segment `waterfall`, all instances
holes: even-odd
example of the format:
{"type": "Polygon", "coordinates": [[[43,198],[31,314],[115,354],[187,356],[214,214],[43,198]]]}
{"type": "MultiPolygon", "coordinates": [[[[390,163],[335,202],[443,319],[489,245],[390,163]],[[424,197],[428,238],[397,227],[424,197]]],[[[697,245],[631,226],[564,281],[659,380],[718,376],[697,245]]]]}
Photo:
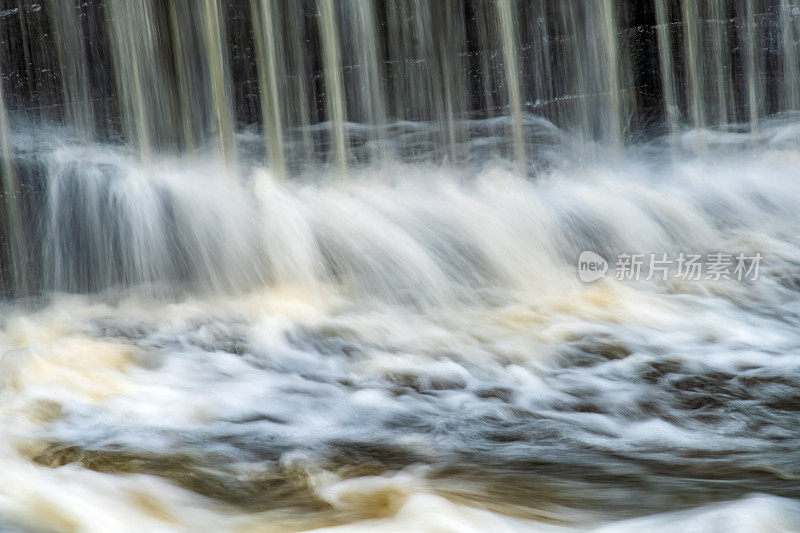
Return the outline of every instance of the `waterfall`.
{"type": "Polygon", "coordinates": [[[318,0],[320,24],[320,31],[322,35],[323,61],[325,84],[326,112],[330,115],[326,117],[330,125],[335,164],[341,177],[346,174],[347,158],[344,93],[343,89],[341,60],[339,46],[339,31],[337,27],[337,17],[333,0],[318,0]]]}
{"type": "Polygon", "coordinates": [[[283,133],[279,87],[279,69],[276,35],[271,3],[265,0],[251,0],[251,6],[253,14],[254,34],[258,59],[258,69],[261,103],[266,143],[269,160],[274,172],[281,177],[285,175],[285,166],[283,140],[283,133]]]}
{"type": "Polygon", "coordinates": [[[656,12],[657,33],[661,80],[662,84],[663,104],[665,112],[665,118],[670,134],[674,137],[679,119],[679,111],[676,94],[672,48],[669,23],[668,8],[666,0],[656,0],[655,6],[656,12]]]}
{"type": "Polygon", "coordinates": [[[783,54],[783,75],[784,81],[781,94],[782,101],[781,105],[784,110],[800,110],[800,72],[798,72],[798,56],[797,52],[798,32],[798,25],[800,21],[800,5],[790,0],[782,0],[780,4],[780,20],[782,40],[781,42],[783,54]]]}
{"type": "Polygon", "coordinates": [[[724,0],[714,0],[706,4],[711,7],[708,13],[711,27],[711,64],[714,74],[715,91],[710,92],[707,98],[716,104],[718,109],[716,125],[723,127],[728,124],[731,113],[730,107],[734,100],[730,75],[731,66],[730,55],[730,44],[725,17],[724,0]]]}
{"type": "Polygon", "coordinates": [[[695,129],[703,129],[706,123],[705,116],[704,80],[702,76],[704,63],[700,53],[700,27],[701,21],[698,16],[696,2],[683,1],[683,25],[685,38],[686,60],[686,68],[688,75],[688,89],[687,93],[692,124],[695,129]]]}
{"type": "Polygon", "coordinates": [[[503,37],[503,48],[504,67],[509,106],[509,112],[512,123],[512,134],[514,149],[514,156],[520,169],[521,174],[525,173],[526,162],[524,136],[522,124],[522,109],[520,83],[520,74],[517,63],[517,46],[511,6],[511,0],[499,0],[497,4],[498,16],[500,23],[501,33],[503,37]]]}
{"type": "Polygon", "coordinates": [[[17,178],[12,158],[10,130],[3,96],[2,85],[0,83],[0,184],[2,195],[2,202],[0,212],[0,230],[7,240],[7,244],[4,248],[2,258],[3,270],[0,274],[0,289],[6,294],[26,295],[27,291],[27,280],[25,240],[22,231],[23,221],[21,216],[17,198],[18,193],[17,178]]]}
{"type": "MultiPolygon", "coordinates": [[[[64,145],[115,149],[135,156],[142,166],[158,166],[165,157],[218,169],[239,187],[251,168],[265,166],[280,181],[333,168],[341,183],[357,167],[395,161],[447,163],[452,168],[472,168],[494,160],[507,160],[520,176],[533,177],[549,164],[549,148],[575,138],[585,147],[573,154],[576,159],[590,158],[667,132],[675,154],[683,131],[749,131],[756,143],[765,120],[800,107],[800,5],[794,0],[652,0],[647,2],[510,0],[176,0],[165,3],[152,0],[18,0],[0,12],[1,129],[3,165],[6,292],[27,293],[26,287],[48,287],[41,272],[26,268],[22,256],[45,254],[43,220],[66,199],[48,196],[68,173],[98,174],[103,187],[113,187],[116,173],[107,166],[78,161],[53,169],[51,153],[30,144],[51,145],[54,138],[64,145]]],[[[95,286],[72,273],[59,282],[62,289],[95,286]]],[[[132,279],[154,281],[170,268],[128,276],[132,279]]],[[[168,201],[157,209],[166,222],[173,216],[168,201]]],[[[111,253],[105,244],[89,248],[111,253]]],[[[707,141],[684,147],[696,151],[707,141]]],[[[95,191],[95,199],[111,193],[95,191]]]]}
{"type": "Polygon", "coordinates": [[[509,140],[512,149],[495,151],[523,162],[533,143],[526,117],[541,116],[564,130],[579,132],[584,138],[619,145],[652,126],[654,116],[669,129],[723,127],[741,120],[755,133],[760,119],[798,106],[798,5],[792,0],[736,0],[656,0],[635,4],[613,1],[518,2],[513,0],[393,0],[382,2],[354,0],[304,2],[251,0],[178,0],[164,4],[150,0],[20,1],[2,12],[3,69],[8,112],[42,123],[65,124],[76,140],[130,143],[146,159],[157,153],[194,152],[208,146],[230,162],[236,160],[236,132],[256,123],[265,138],[263,160],[279,174],[291,173],[312,160],[326,160],[341,170],[355,162],[434,152],[455,164],[471,158],[463,143],[484,133],[466,125],[471,119],[507,116],[509,129],[488,128],[509,140]],[[433,127],[410,135],[391,125],[406,121],[433,127]],[[638,84],[645,77],[655,77],[658,87],[638,84]]]}
{"type": "Polygon", "coordinates": [[[50,18],[56,41],[62,44],[56,49],[60,71],[59,76],[62,86],[62,92],[66,109],[67,123],[74,125],[76,137],[90,143],[94,138],[94,120],[89,83],[86,47],[83,37],[83,21],[77,9],[69,3],[56,0],[51,0],[48,4],[50,18]]]}
{"type": "Polygon", "coordinates": [[[744,0],[744,22],[741,28],[743,35],[742,40],[744,44],[746,81],[747,91],[747,107],[751,133],[757,134],[759,119],[763,112],[764,99],[765,95],[763,85],[761,81],[763,75],[760,59],[760,51],[757,46],[756,40],[759,29],[756,25],[753,0],[744,0]]]}
{"type": "Polygon", "coordinates": [[[0,530],[104,533],[301,531],[476,532],[800,531],[800,0],[0,0],[0,530]]]}

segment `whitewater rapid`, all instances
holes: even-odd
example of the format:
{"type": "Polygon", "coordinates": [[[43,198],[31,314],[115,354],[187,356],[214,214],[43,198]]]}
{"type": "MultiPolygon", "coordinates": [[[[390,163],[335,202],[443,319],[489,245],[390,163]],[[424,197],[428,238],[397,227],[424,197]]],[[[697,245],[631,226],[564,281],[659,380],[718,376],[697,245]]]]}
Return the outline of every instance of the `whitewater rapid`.
{"type": "Polygon", "coordinates": [[[30,155],[48,190],[38,249],[45,262],[42,297],[3,304],[0,340],[0,529],[44,531],[275,531],[329,528],[339,531],[622,531],[661,530],[789,531],[799,529],[800,376],[800,230],[797,127],[766,127],[756,142],[748,135],[687,133],[679,157],[663,143],[545,166],[535,178],[521,178],[501,161],[470,169],[422,163],[387,163],[354,169],[343,184],[322,171],[281,183],[262,168],[232,170],[203,162],[163,160],[143,166],[117,148],[51,146],[30,155]],[[760,278],[753,281],[619,281],[610,276],[587,285],[577,278],[577,257],[587,249],[609,258],[619,253],[744,252],[763,255],[760,278]]]}

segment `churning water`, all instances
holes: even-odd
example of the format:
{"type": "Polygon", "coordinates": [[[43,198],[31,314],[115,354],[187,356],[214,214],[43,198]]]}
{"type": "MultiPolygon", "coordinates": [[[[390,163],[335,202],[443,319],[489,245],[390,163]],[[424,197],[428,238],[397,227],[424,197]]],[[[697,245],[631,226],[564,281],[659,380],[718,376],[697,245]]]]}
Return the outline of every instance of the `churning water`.
{"type": "Polygon", "coordinates": [[[800,5],[790,0],[616,2],[479,0],[92,0],[2,1],[0,5],[0,267],[0,531],[436,531],[800,531],[800,73],[800,5]],[[759,273],[742,280],[648,276],[627,280],[616,275],[622,255],[720,254],[760,256],[759,273]],[[611,262],[606,275],[588,284],[578,278],[578,257],[587,250],[611,262]]]}

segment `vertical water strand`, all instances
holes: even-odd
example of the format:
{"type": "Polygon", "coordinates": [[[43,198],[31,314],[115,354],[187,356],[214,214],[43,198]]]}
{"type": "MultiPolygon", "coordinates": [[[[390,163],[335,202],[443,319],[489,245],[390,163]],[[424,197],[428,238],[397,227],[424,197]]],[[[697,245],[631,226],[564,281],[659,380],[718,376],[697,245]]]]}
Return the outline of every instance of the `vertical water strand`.
{"type": "Polygon", "coordinates": [[[233,136],[234,129],[231,108],[231,93],[228,83],[230,77],[228,72],[224,34],[223,20],[217,0],[204,0],[204,26],[205,56],[209,69],[212,105],[218,138],[218,144],[221,156],[229,167],[235,163],[235,158],[233,136]]]}
{"type": "Polygon", "coordinates": [[[399,148],[401,154],[406,156],[436,153],[440,147],[436,145],[437,139],[441,140],[441,132],[430,125],[442,127],[442,115],[438,109],[441,101],[432,82],[432,70],[436,68],[435,62],[435,51],[431,42],[431,32],[429,4],[423,0],[397,0],[385,3],[388,26],[388,45],[386,50],[389,61],[393,119],[404,122],[401,127],[407,134],[402,136],[399,148]]]}
{"type": "Polygon", "coordinates": [[[350,120],[359,120],[365,122],[369,127],[367,135],[369,141],[368,156],[373,160],[383,160],[388,157],[386,131],[387,117],[385,97],[383,63],[378,59],[382,57],[382,47],[376,32],[377,27],[374,0],[351,0],[340,3],[346,14],[341,23],[347,25],[346,19],[350,19],[351,31],[342,36],[342,48],[349,55],[348,64],[354,65],[348,88],[355,110],[350,120]]]}
{"type": "Polygon", "coordinates": [[[582,109],[584,127],[591,139],[598,139],[617,148],[621,147],[627,95],[623,91],[622,81],[623,77],[621,56],[625,45],[625,37],[619,35],[617,29],[616,12],[612,0],[599,0],[595,2],[578,2],[580,9],[574,14],[579,17],[573,25],[582,40],[575,51],[581,85],[580,93],[586,101],[582,109]]]}
{"type": "Polygon", "coordinates": [[[34,63],[31,60],[31,51],[26,18],[25,10],[21,0],[17,0],[16,5],[19,23],[19,33],[24,60],[25,72],[26,101],[30,102],[33,108],[34,96],[36,92],[35,83],[36,77],[32,68],[34,63]]]}
{"type": "Polygon", "coordinates": [[[453,65],[457,60],[454,49],[453,14],[456,7],[451,1],[441,0],[440,2],[428,4],[424,19],[420,21],[430,28],[437,28],[437,32],[430,32],[428,61],[429,65],[429,82],[435,96],[435,115],[438,120],[439,143],[445,160],[451,164],[455,164],[457,160],[456,149],[457,138],[455,125],[454,94],[454,72],[453,65]]]}
{"type": "Polygon", "coordinates": [[[520,176],[525,176],[527,172],[527,163],[525,149],[525,140],[523,127],[522,106],[520,84],[520,75],[517,59],[518,53],[512,11],[511,0],[497,0],[496,5],[501,34],[504,63],[504,69],[514,150],[514,157],[520,176]]]}
{"type": "Polygon", "coordinates": [[[440,29],[432,33],[432,43],[434,50],[430,81],[435,92],[440,124],[440,139],[444,147],[443,152],[451,164],[456,164],[462,157],[460,143],[465,137],[464,124],[461,119],[466,112],[465,95],[467,91],[464,85],[466,42],[464,23],[465,16],[463,0],[444,0],[440,2],[430,3],[430,15],[431,27],[440,29]]]}
{"type": "MultiPolygon", "coordinates": [[[[445,106],[445,98],[440,91],[441,85],[436,84],[437,70],[441,75],[441,66],[438,61],[435,34],[440,35],[443,31],[438,24],[434,25],[431,11],[433,3],[423,0],[410,0],[409,7],[410,18],[408,20],[410,33],[412,37],[413,57],[418,58],[412,68],[415,72],[414,81],[406,98],[410,106],[418,105],[419,95],[425,95],[421,107],[421,120],[427,120],[436,125],[432,132],[430,128],[423,129],[425,142],[430,144],[435,154],[446,157],[450,150],[448,135],[451,117],[447,113],[445,106]]],[[[436,3],[439,7],[446,5],[444,0],[436,3]]]]}
{"type": "Polygon", "coordinates": [[[745,66],[748,106],[748,112],[751,134],[755,137],[758,132],[758,125],[760,110],[761,95],[759,91],[757,48],[755,18],[753,4],[753,0],[744,0],[744,9],[745,13],[743,37],[744,42],[745,66]]]}
{"type": "Polygon", "coordinates": [[[277,178],[284,179],[286,174],[283,140],[283,131],[279,99],[276,42],[274,28],[274,19],[272,11],[272,0],[251,0],[251,9],[255,41],[257,50],[257,65],[262,118],[265,142],[271,168],[277,178]]]}
{"type": "Polygon", "coordinates": [[[732,108],[734,103],[734,96],[732,92],[730,46],[727,27],[728,22],[725,11],[724,0],[708,0],[709,16],[711,27],[711,66],[713,70],[714,83],[716,94],[715,99],[718,105],[717,118],[717,124],[722,127],[729,123],[732,109],[734,115],[736,110],[732,108]]]}
{"type": "Polygon", "coordinates": [[[672,50],[670,34],[671,19],[668,12],[668,5],[667,0],[655,0],[655,8],[658,49],[664,106],[667,123],[673,146],[677,132],[677,123],[679,116],[679,111],[676,96],[672,50]]]}
{"type": "Polygon", "coordinates": [[[153,93],[146,77],[155,75],[157,56],[155,49],[156,37],[149,0],[108,0],[107,6],[114,63],[114,70],[120,102],[124,134],[131,143],[138,144],[140,155],[144,161],[150,161],[153,149],[153,136],[157,129],[155,122],[160,114],[164,113],[168,115],[167,109],[161,105],[158,96],[163,90],[153,93]]]}
{"type": "Polygon", "coordinates": [[[497,105],[497,81],[492,70],[494,42],[493,44],[489,36],[493,34],[490,22],[496,19],[496,12],[492,13],[491,7],[485,2],[476,2],[472,4],[474,10],[473,15],[476,28],[475,37],[477,41],[473,47],[477,56],[478,66],[478,84],[477,89],[480,100],[479,107],[481,118],[494,117],[497,105]]]}
{"type": "Polygon", "coordinates": [[[88,143],[94,139],[94,120],[87,68],[87,58],[83,35],[83,26],[78,8],[72,0],[48,0],[47,9],[55,36],[55,42],[58,58],[62,91],[66,113],[67,124],[72,127],[80,140],[88,143]]]}
{"type": "Polygon", "coordinates": [[[335,163],[341,180],[346,177],[347,155],[344,103],[341,60],[339,53],[339,43],[334,0],[318,0],[320,24],[320,31],[322,35],[323,61],[325,80],[326,113],[329,124],[334,154],[335,163]]]}
{"type": "Polygon", "coordinates": [[[300,133],[300,141],[299,160],[304,161],[311,161],[315,153],[314,143],[309,127],[311,123],[311,110],[310,101],[312,97],[310,57],[306,45],[308,39],[306,29],[304,25],[304,16],[301,3],[291,0],[281,4],[281,9],[277,12],[273,11],[273,16],[277,14],[284,37],[280,42],[283,47],[282,53],[278,57],[283,57],[286,62],[286,74],[282,79],[281,92],[288,105],[283,105],[282,109],[285,119],[284,129],[290,126],[300,133]]]}
{"type": "Polygon", "coordinates": [[[800,77],[798,75],[797,38],[798,37],[797,26],[800,7],[793,0],[781,0],[780,9],[780,17],[782,40],[783,81],[782,85],[781,110],[800,110],[800,77]]]}
{"type": "Polygon", "coordinates": [[[387,106],[385,98],[384,72],[382,46],[377,34],[377,22],[374,3],[370,0],[357,0],[358,12],[358,18],[362,30],[361,32],[365,43],[361,46],[362,60],[366,68],[365,81],[368,88],[369,99],[370,121],[378,129],[375,138],[378,144],[378,149],[374,151],[379,160],[384,160],[388,158],[387,121],[387,106]]]}
{"type": "Polygon", "coordinates": [[[562,85],[555,90],[565,95],[565,108],[564,117],[561,121],[560,126],[569,129],[576,129],[582,141],[590,141],[592,128],[589,119],[587,74],[584,68],[587,43],[586,32],[581,22],[582,18],[582,11],[576,2],[560,2],[556,4],[561,24],[559,29],[562,36],[560,53],[561,61],[557,62],[562,85]]]}
{"type": "Polygon", "coordinates": [[[545,2],[539,1],[528,5],[530,13],[521,20],[530,21],[530,26],[534,31],[532,43],[531,64],[531,71],[533,75],[533,105],[534,109],[551,104],[556,96],[553,85],[554,79],[551,63],[551,50],[550,45],[551,39],[545,2]]]}
{"type": "Polygon", "coordinates": [[[446,104],[451,117],[450,143],[454,148],[456,162],[465,157],[465,149],[461,145],[468,135],[467,126],[465,119],[468,115],[470,90],[469,85],[468,49],[466,27],[466,15],[464,3],[458,0],[452,0],[452,9],[448,9],[446,13],[448,31],[445,42],[448,46],[439,52],[445,57],[452,57],[451,61],[447,62],[448,70],[443,74],[446,78],[445,90],[448,97],[446,104]]]}
{"type": "Polygon", "coordinates": [[[192,12],[185,3],[185,0],[173,0],[169,3],[170,31],[174,53],[174,63],[176,74],[178,105],[178,112],[180,117],[182,149],[190,153],[195,151],[198,146],[199,134],[203,129],[202,119],[198,119],[198,107],[202,99],[197,98],[196,78],[191,71],[193,64],[193,54],[197,49],[197,42],[189,29],[185,19],[192,12]]]}
{"type": "Polygon", "coordinates": [[[496,106],[496,84],[490,68],[490,55],[493,45],[490,40],[491,27],[489,23],[490,17],[484,4],[480,2],[479,6],[485,10],[478,13],[479,29],[479,52],[481,59],[480,65],[481,71],[481,95],[483,99],[483,110],[487,112],[490,116],[494,114],[494,110],[496,106]]]}
{"type": "MultiPolygon", "coordinates": [[[[588,3],[584,5],[571,1],[559,3],[565,8],[562,13],[566,41],[564,63],[568,66],[563,75],[565,79],[574,81],[565,87],[571,87],[571,90],[565,91],[572,99],[574,103],[572,112],[566,122],[567,126],[577,127],[582,140],[587,142],[593,138],[592,109],[589,102],[590,94],[594,92],[590,87],[589,80],[593,78],[586,69],[590,64],[585,57],[589,51],[592,39],[584,22],[583,9],[592,7],[593,3],[588,3]]],[[[596,66],[595,62],[591,62],[592,66],[596,66]]]]}
{"type": "Polygon", "coordinates": [[[404,2],[385,2],[387,26],[387,55],[389,64],[388,68],[390,75],[389,90],[391,94],[390,109],[391,118],[398,122],[407,118],[406,107],[404,98],[405,92],[405,85],[409,79],[406,73],[406,66],[404,60],[407,52],[405,39],[406,33],[403,25],[404,15],[401,11],[404,2]]]}
{"type": "Polygon", "coordinates": [[[25,62],[24,71],[26,98],[30,103],[26,111],[37,124],[41,125],[51,115],[60,113],[63,96],[58,77],[52,75],[59,70],[58,56],[52,52],[55,46],[53,42],[54,37],[47,12],[38,3],[18,1],[15,2],[19,24],[22,53],[25,62]]]}
{"type": "MultiPolygon", "coordinates": [[[[10,130],[2,86],[2,76],[0,76],[0,184],[2,188],[2,208],[0,208],[0,229],[5,229],[7,244],[5,255],[7,259],[9,283],[6,288],[2,271],[0,271],[0,286],[6,293],[10,293],[16,296],[25,296],[27,292],[26,248],[23,230],[24,226],[17,198],[18,186],[16,175],[12,159],[12,152],[10,130]]],[[[0,239],[4,236],[0,233],[0,239]]]]}
{"type": "Polygon", "coordinates": [[[686,71],[688,76],[687,85],[687,106],[689,110],[693,127],[698,130],[705,127],[704,93],[703,88],[701,49],[700,24],[697,7],[695,0],[682,0],[682,13],[686,71]]]}
{"type": "Polygon", "coordinates": [[[602,42],[604,46],[606,59],[606,83],[609,94],[609,131],[608,136],[614,146],[621,147],[622,140],[624,111],[625,107],[624,102],[625,96],[622,91],[620,61],[621,42],[617,30],[616,13],[614,7],[614,0],[602,0],[602,42]]]}

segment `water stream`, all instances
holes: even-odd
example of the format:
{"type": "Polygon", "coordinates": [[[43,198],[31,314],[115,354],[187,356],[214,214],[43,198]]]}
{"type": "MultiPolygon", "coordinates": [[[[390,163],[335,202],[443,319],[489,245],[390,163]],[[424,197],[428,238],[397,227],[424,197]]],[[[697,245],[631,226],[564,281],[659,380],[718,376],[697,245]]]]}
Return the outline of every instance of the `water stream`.
{"type": "Polygon", "coordinates": [[[794,0],[681,1],[409,0],[0,0],[0,531],[114,532],[163,531],[800,531],[800,108],[800,3],[794,0]],[[716,253],[761,259],[751,276],[713,276],[710,264],[716,253]],[[705,275],[689,279],[646,258],[704,257],[705,275]],[[581,281],[578,258],[587,250],[608,261],[608,270],[592,282],[581,281]],[[645,257],[638,280],[622,275],[625,257],[645,257]]]}

